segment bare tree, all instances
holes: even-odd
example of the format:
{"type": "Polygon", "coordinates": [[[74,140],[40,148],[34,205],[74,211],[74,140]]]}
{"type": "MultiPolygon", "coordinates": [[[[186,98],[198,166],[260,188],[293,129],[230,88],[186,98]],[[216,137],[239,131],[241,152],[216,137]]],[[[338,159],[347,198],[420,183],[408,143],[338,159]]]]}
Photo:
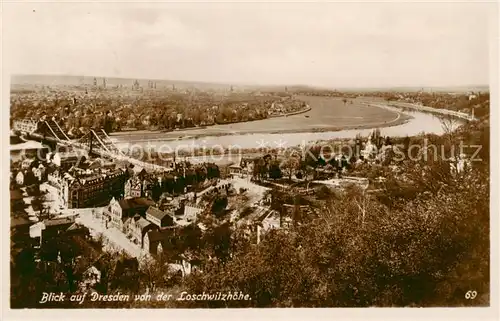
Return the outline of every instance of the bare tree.
{"type": "Polygon", "coordinates": [[[453,134],[459,125],[459,123],[456,118],[455,118],[451,115],[446,115],[440,119],[441,125],[443,132],[443,136],[447,139],[449,143],[451,143],[453,134]]]}
{"type": "Polygon", "coordinates": [[[442,128],[445,135],[450,135],[458,126],[459,122],[451,115],[446,115],[440,119],[441,125],[442,128]]]}

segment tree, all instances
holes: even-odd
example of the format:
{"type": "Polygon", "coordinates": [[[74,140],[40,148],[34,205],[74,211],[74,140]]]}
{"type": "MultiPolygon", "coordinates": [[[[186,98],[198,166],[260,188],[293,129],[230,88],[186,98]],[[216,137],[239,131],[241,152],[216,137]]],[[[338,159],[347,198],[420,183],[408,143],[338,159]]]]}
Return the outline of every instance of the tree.
{"type": "Polygon", "coordinates": [[[150,256],[145,256],[140,259],[140,270],[141,280],[146,287],[153,292],[156,286],[161,286],[165,284],[169,279],[172,275],[168,267],[168,263],[165,259],[165,255],[161,254],[154,258],[150,256]]]}
{"type": "Polygon", "coordinates": [[[282,163],[282,167],[288,171],[288,177],[290,181],[292,179],[292,175],[297,168],[299,167],[300,161],[300,160],[295,157],[291,156],[290,156],[282,163]]]}
{"type": "Polygon", "coordinates": [[[45,194],[40,194],[34,196],[31,202],[31,207],[32,205],[33,210],[38,212],[38,217],[40,220],[47,219],[49,218],[46,209],[45,203],[47,200],[45,194]]]}
{"type": "Polygon", "coordinates": [[[110,116],[106,115],[104,119],[104,123],[103,128],[105,132],[109,134],[110,133],[112,132],[114,127],[115,127],[115,123],[114,119],[110,116]]]}
{"type": "Polygon", "coordinates": [[[455,130],[458,126],[458,122],[457,121],[453,116],[449,115],[445,117],[442,117],[440,120],[442,129],[445,136],[447,138],[451,141],[451,136],[455,130]]]}
{"type": "Polygon", "coordinates": [[[373,132],[371,138],[371,143],[377,147],[379,150],[382,145],[384,140],[381,134],[381,132],[379,128],[376,128],[373,132]]]}
{"type": "MultiPolygon", "coordinates": [[[[354,188],[349,189],[325,207],[322,216],[287,232],[280,230],[269,232],[259,246],[248,248],[223,264],[214,263],[205,269],[203,275],[194,275],[185,282],[190,290],[198,292],[205,291],[237,289],[252,296],[252,302],[198,302],[195,306],[216,307],[263,307],[394,306],[437,306],[464,305],[463,294],[471,285],[487,293],[489,286],[488,244],[489,200],[479,195],[488,195],[488,184],[487,173],[479,170],[460,177],[457,184],[445,186],[439,192],[428,194],[422,193],[412,200],[399,200],[404,203],[395,208],[389,208],[376,199],[354,188]]],[[[273,201],[278,207],[287,201],[277,194],[273,201]]],[[[480,305],[488,304],[488,296],[482,296],[480,305]]],[[[464,304],[479,304],[468,302],[464,304]]]]}
{"type": "Polygon", "coordinates": [[[213,214],[214,214],[218,217],[219,217],[225,214],[225,211],[228,204],[228,200],[227,196],[217,195],[213,201],[212,202],[211,210],[213,214]]]}
{"type": "Polygon", "coordinates": [[[265,160],[262,158],[258,158],[254,160],[253,173],[253,177],[259,180],[261,180],[267,177],[267,172],[268,174],[267,167],[265,160]]]}
{"type": "Polygon", "coordinates": [[[282,173],[279,164],[279,162],[275,161],[274,161],[270,164],[269,169],[269,178],[273,179],[277,179],[282,178],[282,173]]]}

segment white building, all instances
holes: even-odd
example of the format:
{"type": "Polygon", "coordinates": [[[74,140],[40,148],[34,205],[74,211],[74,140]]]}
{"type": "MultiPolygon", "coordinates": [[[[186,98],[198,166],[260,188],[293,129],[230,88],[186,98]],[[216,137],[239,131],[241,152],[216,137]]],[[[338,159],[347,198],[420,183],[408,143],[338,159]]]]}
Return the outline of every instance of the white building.
{"type": "Polygon", "coordinates": [[[32,169],[33,175],[37,178],[39,182],[42,180],[42,171],[41,169],[37,167],[33,167],[32,169]]]}
{"type": "Polygon", "coordinates": [[[373,155],[377,154],[377,147],[371,143],[371,137],[369,137],[367,143],[366,142],[365,147],[361,152],[361,156],[362,156],[366,159],[371,159],[373,155]]]}
{"type": "Polygon", "coordinates": [[[196,204],[186,204],[184,208],[184,213],[182,219],[188,221],[196,221],[199,214],[203,212],[204,209],[205,208],[196,204]]]}
{"type": "Polygon", "coordinates": [[[61,166],[61,157],[59,153],[55,153],[52,157],[52,160],[51,160],[53,164],[59,167],[61,166]]]}
{"type": "Polygon", "coordinates": [[[38,125],[38,121],[31,119],[24,119],[20,120],[14,121],[13,126],[14,130],[23,132],[28,133],[32,133],[37,130],[38,125]]]}
{"type": "Polygon", "coordinates": [[[94,266],[92,266],[85,271],[84,271],[82,276],[82,280],[80,284],[80,287],[85,288],[93,287],[101,281],[101,271],[100,271],[94,266]]]}
{"type": "Polygon", "coordinates": [[[15,179],[17,184],[20,185],[24,185],[24,173],[21,171],[19,171],[16,176],[15,179]]]}
{"type": "Polygon", "coordinates": [[[67,173],[61,175],[59,170],[55,170],[55,171],[47,175],[47,180],[49,184],[55,188],[58,192],[58,196],[60,200],[60,203],[64,208],[68,208],[69,189],[69,184],[74,178],[67,173]]]}

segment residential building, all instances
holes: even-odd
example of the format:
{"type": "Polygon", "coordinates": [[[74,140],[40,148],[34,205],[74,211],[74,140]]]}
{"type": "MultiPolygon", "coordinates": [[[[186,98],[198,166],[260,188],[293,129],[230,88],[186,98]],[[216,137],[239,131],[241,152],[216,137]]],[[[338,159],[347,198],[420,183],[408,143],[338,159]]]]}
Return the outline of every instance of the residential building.
{"type": "Polygon", "coordinates": [[[152,197],[152,189],[154,182],[148,178],[139,176],[130,177],[126,182],[124,188],[124,197],[152,197]]]}
{"type": "Polygon", "coordinates": [[[174,225],[174,221],[173,214],[169,211],[163,211],[153,206],[151,206],[147,209],[146,214],[146,219],[157,226],[157,227],[162,228],[172,226],[174,225]]]}
{"type": "Polygon", "coordinates": [[[92,266],[83,272],[82,276],[82,280],[79,285],[82,290],[85,289],[92,288],[101,281],[101,271],[94,266],[92,266]]]}
{"type": "Polygon", "coordinates": [[[47,179],[48,184],[52,186],[57,190],[61,205],[66,208],[68,207],[69,193],[69,187],[68,183],[75,179],[67,173],[62,173],[60,170],[51,168],[49,166],[48,170],[47,179]]]}
{"type": "Polygon", "coordinates": [[[22,120],[17,120],[13,122],[13,129],[20,132],[27,133],[31,133],[35,132],[38,128],[38,121],[37,121],[33,119],[20,119],[22,120]]]}
{"type": "Polygon", "coordinates": [[[10,156],[11,160],[16,161],[21,161],[25,158],[36,158],[40,157],[44,160],[45,156],[49,149],[49,147],[39,142],[33,141],[28,141],[23,143],[18,144],[10,145],[10,156]]]}
{"type": "Polygon", "coordinates": [[[144,217],[147,210],[150,206],[154,205],[154,201],[144,198],[127,198],[118,200],[114,198],[112,198],[109,204],[103,212],[105,219],[105,223],[107,228],[114,227],[121,231],[125,230],[124,229],[124,224],[127,219],[134,216],[136,213],[140,216],[144,217]]]}
{"type": "Polygon", "coordinates": [[[211,196],[216,195],[222,193],[226,193],[232,188],[232,184],[230,181],[226,180],[218,180],[218,182],[213,184],[209,187],[202,191],[197,195],[197,202],[201,201],[201,196],[211,196]]]}
{"type": "Polygon", "coordinates": [[[256,243],[259,244],[264,236],[268,231],[273,229],[288,228],[292,225],[292,218],[289,216],[283,216],[275,210],[271,210],[270,208],[260,207],[257,212],[258,218],[254,220],[256,231],[256,243]]]}
{"type": "Polygon", "coordinates": [[[183,259],[176,260],[176,263],[169,263],[168,265],[169,269],[173,272],[175,273],[179,273],[184,277],[188,275],[194,270],[195,270],[196,266],[192,266],[191,262],[187,260],[183,259]]]}
{"type": "Polygon", "coordinates": [[[24,176],[25,176],[23,172],[21,171],[19,171],[15,177],[16,184],[21,186],[24,185],[24,176]]]}
{"type": "Polygon", "coordinates": [[[56,153],[52,156],[51,161],[55,166],[61,167],[65,169],[68,169],[72,167],[84,162],[86,158],[85,157],[84,155],[81,155],[75,152],[67,152],[65,153],[56,153]]]}
{"type": "Polygon", "coordinates": [[[200,261],[193,258],[188,254],[182,252],[182,250],[178,248],[177,244],[178,236],[178,229],[174,227],[175,228],[169,228],[151,231],[146,234],[144,238],[144,249],[153,255],[158,255],[162,253],[167,252],[174,258],[173,262],[168,265],[173,272],[179,272],[183,277],[190,274],[196,268],[200,261]]]}
{"type": "Polygon", "coordinates": [[[68,207],[72,208],[93,207],[108,203],[112,197],[119,197],[123,194],[124,182],[126,178],[125,172],[120,169],[112,172],[96,174],[89,176],[85,176],[76,178],[68,184],[69,193],[68,202],[68,207]]]}
{"type": "Polygon", "coordinates": [[[198,205],[194,203],[189,203],[185,204],[184,209],[183,216],[179,218],[187,221],[190,222],[196,221],[199,214],[201,214],[205,209],[205,207],[198,205]]]}
{"type": "Polygon", "coordinates": [[[239,162],[235,164],[230,165],[228,168],[230,174],[240,176],[253,175],[254,160],[249,158],[241,158],[239,162]]]}
{"type": "Polygon", "coordinates": [[[147,171],[142,167],[138,165],[133,165],[133,167],[129,167],[127,170],[130,176],[133,177],[135,177],[134,176],[139,178],[142,179],[146,178],[148,175],[147,171]]]}
{"type": "Polygon", "coordinates": [[[176,227],[171,227],[173,228],[168,228],[160,230],[150,231],[144,236],[143,248],[151,254],[156,255],[172,247],[172,243],[175,242],[175,233],[176,227]]]}
{"type": "Polygon", "coordinates": [[[26,170],[34,166],[35,164],[35,159],[31,158],[27,158],[23,160],[21,164],[21,168],[26,170]]]}
{"type": "Polygon", "coordinates": [[[37,166],[38,167],[33,167],[32,170],[33,174],[38,181],[38,182],[42,182],[44,180],[45,176],[45,172],[46,170],[42,163],[37,166]]]}
{"type": "Polygon", "coordinates": [[[46,243],[63,234],[69,235],[70,234],[85,234],[88,230],[84,227],[76,223],[75,222],[75,216],[71,217],[67,217],[56,219],[45,220],[30,226],[30,235],[32,238],[39,239],[42,246],[46,243]]]}
{"type": "Polygon", "coordinates": [[[142,195],[142,185],[140,181],[133,178],[129,178],[126,182],[124,188],[124,196],[127,197],[141,197],[142,195]]]}
{"type": "Polygon", "coordinates": [[[158,227],[139,215],[140,214],[135,214],[134,217],[130,217],[125,220],[124,224],[124,228],[128,237],[130,238],[133,243],[139,244],[143,249],[144,245],[144,237],[146,233],[152,230],[157,230],[158,227]]]}
{"type": "Polygon", "coordinates": [[[85,168],[92,170],[103,169],[113,170],[117,167],[115,163],[111,161],[111,162],[101,158],[96,158],[98,159],[90,160],[85,162],[85,168]]]}
{"type": "Polygon", "coordinates": [[[371,160],[377,153],[377,148],[371,141],[371,136],[369,136],[368,140],[364,148],[361,152],[361,156],[363,156],[363,158],[367,160],[371,160]]]}
{"type": "Polygon", "coordinates": [[[229,171],[229,174],[234,175],[238,175],[238,176],[242,174],[243,169],[242,168],[239,164],[233,164],[228,167],[229,171]]]}

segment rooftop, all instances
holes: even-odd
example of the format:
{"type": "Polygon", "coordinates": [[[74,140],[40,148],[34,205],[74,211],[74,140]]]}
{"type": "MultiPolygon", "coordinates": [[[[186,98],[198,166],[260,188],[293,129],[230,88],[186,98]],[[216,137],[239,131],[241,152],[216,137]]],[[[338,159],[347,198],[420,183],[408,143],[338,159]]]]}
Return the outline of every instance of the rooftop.
{"type": "Polygon", "coordinates": [[[84,184],[89,183],[94,181],[101,180],[105,178],[102,174],[99,174],[95,175],[94,173],[94,175],[83,177],[81,177],[79,178],[83,185],[84,184]]]}
{"type": "Polygon", "coordinates": [[[74,152],[61,152],[63,153],[58,153],[60,158],[63,159],[74,158],[78,158],[83,155],[78,154],[80,153],[74,152]]]}
{"type": "Polygon", "coordinates": [[[20,144],[10,145],[10,149],[11,151],[18,150],[22,150],[39,149],[46,148],[45,146],[38,142],[34,141],[29,141],[20,144]]]}
{"type": "Polygon", "coordinates": [[[138,197],[136,198],[129,198],[123,199],[119,201],[120,207],[125,210],[130,209],[143,207],[147,207],[151,206],[155,204],[152,200],[146,198],[138,197]]]}
{"type": "Polygon", "coordinates": [[[43,222],[46,227],[57,226],[59,226],[68,224],[73,225],[71,224],[75,223],[75,218],[74,216],[72,217],[67,217],[58,219],[44,220],[43,222]]]}
{"type": "Polygon", "coordinates": [[[153,242],[166,240],[171,237],[174,233],[174,229],[163,229],[159,231],[152,231],[148,232],[148,237],[150,242],[153,242]]]}
{"type": "Polygon", "coordinates": [[[142,172],[144,169],[143,167],[136,165],[135,165],[132,170],[133,170],[134,174],[138,174],[142,172]]]}
{"type": "Polygon", "coordinates": [[[138,224],[141,228],[142,229],[143,229],[150,225],[152,223],[142,217],[141,217],[137,220],[136,224],[138,224]]]}
{"type": "Polygon", "coordinates": [[[146,213],[148,216],[148,214],[160,220],[161,221],[164,217],[168,215],[168,212],[159,210],[159,209],[153,206],[150,206],[147,211],[146,213]]]}

